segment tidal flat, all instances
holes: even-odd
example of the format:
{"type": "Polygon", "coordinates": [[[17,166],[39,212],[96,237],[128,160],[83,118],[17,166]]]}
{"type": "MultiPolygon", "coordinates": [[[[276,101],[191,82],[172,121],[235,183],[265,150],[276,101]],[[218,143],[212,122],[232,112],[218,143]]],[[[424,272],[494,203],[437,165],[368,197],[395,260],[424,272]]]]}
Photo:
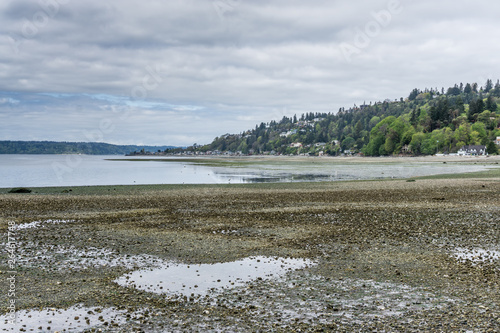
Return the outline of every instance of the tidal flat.
{"type": "MultiPolygon", "coordinates": [[[[0,194],[0,305],[0,328],[4,331],[50,332],[67,330],[89,332],[286,332],[355,331],[420,332],[424,331],[493,332],[500,330],[500,177],[492,173],[481,176],[402,180],[229,185],[164,185],[55,188],[39,188],[28,194],[0,194]],[[218,275],[210,276],[214,286],[202,293],[195,292],[198,282],[188,286],[182,293],[168,292],[169,267],[189,267],[199,280],[204,268],[232,262],[245,263],[249,261],[257,268],[257,261],[282,268],[267,274],[230,278],[217,289],[218,275]],[[144,285],[137,277],[162,270],[166,278],[155,276],[154,285],[144,285]],[[8,234],[9,225],[15,249],[15,265],[9,268],[8,234]],[[7,305],[15,301],[16,323],[9,322],[7,305]],[[15,296],[5,292],[13,287],[15,296]]],[[[181,273],[174,282],[181,285],[190,273],[181,273]]]]}

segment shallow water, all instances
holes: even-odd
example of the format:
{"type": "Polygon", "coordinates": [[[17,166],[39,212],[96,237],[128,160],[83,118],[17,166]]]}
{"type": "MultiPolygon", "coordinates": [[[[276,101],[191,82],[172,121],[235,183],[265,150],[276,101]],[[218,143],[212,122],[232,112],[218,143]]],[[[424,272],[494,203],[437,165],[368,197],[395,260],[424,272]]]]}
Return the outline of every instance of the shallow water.
{"type": "Polygon", "coordinates": [[[251,257],[236,261],[223,263],[191,265],[171,263],[164,265],[160,268],[136,271],[125,275],[114,281],[123,286],[132,287],[142,290],[159,294],[178,295],[204,295],[211,291],[227,289],[238,287],[255,280],[265,280],[281,276],[290,271],[308,267],[313,264],[310,260],[299,259],[272,258],[259,256],[260,257],[251,257]]]}
{"type": "Polygon", "coordinates": [[[66,309],[55,309],[55,308],[40,310],[24,310],[18,311],[11,316],[11,314],[0,316],[0,323],[3,332],[18,332],[23,328],[28,331],[47,332],[53,332],[58,331],[63,332],[78,332],[98,326],[102,326],[106,321],[108,326],[124,323],[127,319],[123,315],[126,311],[120,311],[113,308],[98,308],[96,307],[88,308],[81,305],[76,305],[66,309]]]}
{"type": "Polygon", "coordinates": [[[48,224],[57,224],[75,222],[75,220],[60,220],[56,219],[56,220],[49,219],[47,220],[39,220],[27,223],[18,224],[13,227],[13,231],[14,230],[33,229],[43,227],[48,224]]]}
{"type": "Polygon", "coordinates": [[[424,162],[413,163],[408,161],[402,162],[378,163],[354,162],[346,163],[341,159],[305,159],[298,162],[285,157],[264,161],[255,161],[251,159],[227,159],[233,164],[230,168],[222,162],[218,167],[216,162],[211,165],[204,165],[196,162],[207,161],[194,158],[189,160],[176,158],[134,157],[132,162],[129,158],[117,156],[57,155],[0,155],[0,188],[21,187],[111,185],[156,184],[223,184],[246,183],[279,182],[328,181],[403,178],[442,174],[482,171],[492,167],[479,164],[424,162]]]}
{"type": "Polygon", "coordinates": [[[474,263],[492,263],[500,260],[500,251],[490,249],[488,250],[480,248],[469,249],[463,248],[456,248],[454,253],[454,257],[460,261],[464,261],[468,260],[474,263]]]}

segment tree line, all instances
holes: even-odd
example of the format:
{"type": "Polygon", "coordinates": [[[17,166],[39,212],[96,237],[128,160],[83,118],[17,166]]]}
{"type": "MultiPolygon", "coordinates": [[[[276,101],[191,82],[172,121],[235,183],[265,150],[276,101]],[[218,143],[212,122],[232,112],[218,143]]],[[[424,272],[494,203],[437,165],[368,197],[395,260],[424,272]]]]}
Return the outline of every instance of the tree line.
{"type": "Polygon", "coordinates": [[[167,146],[147,146],[125,145],[116,145],[104,143],[78,142],[33,141],[0,141],[0,154],[76,154],[99,155],[124,155],[134,151],[153,152],[162,151],[173,147],[167,146]]]}

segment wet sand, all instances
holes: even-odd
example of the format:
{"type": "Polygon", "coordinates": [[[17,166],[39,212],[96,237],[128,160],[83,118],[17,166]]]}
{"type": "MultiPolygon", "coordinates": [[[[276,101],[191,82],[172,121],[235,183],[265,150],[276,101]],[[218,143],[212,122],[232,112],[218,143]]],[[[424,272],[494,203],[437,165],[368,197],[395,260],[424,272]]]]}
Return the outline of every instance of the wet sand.
{"type": "MultiPolygon", "coordinates": [[[[0,230],[3,243],[7,242],[8,221],[14,222],[17,250],[15,293],[16,309],[66,309],[77,305],[100,309],[103,314],[114,308],[117,315],[94,320],[89,331],[123,332],[188,331],[210,332],[295,331],[389,331],[393,332],[450,331],[500,331],[500,261],[496,255],[500,249],[500,178],[463,178],[349,182],[240,185],[166,186],[74,188],[67,193],[38,189],[36,194],[0,194],[0,230]],[[199,296],[159,294],[119,285],[116,280],[138,269],[151,268],[161,262],[195,265],[235,261],[254,256],[274,258],[303,258],[315,263],[275,278],[254,280],[245,284],[199,296]]],[[[0,290],[9,290],[6,244],[2,244],[0,271],[0,290]]],[[[0,298],[3,314],[8,312],[5,306],[12,298],[2,291],[0,298]]],[[[1,322],[0,327],[8,329],[9,324],[1,322]]]]}

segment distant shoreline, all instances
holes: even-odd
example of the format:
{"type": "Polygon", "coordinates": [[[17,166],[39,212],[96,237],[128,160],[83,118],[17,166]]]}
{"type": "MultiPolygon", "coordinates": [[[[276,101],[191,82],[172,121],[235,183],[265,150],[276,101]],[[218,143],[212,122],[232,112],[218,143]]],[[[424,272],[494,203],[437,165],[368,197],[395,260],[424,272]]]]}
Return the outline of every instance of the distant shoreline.
{"type": "Polygon", "coordinates": [[[126,160],[142,160],[150,158],[156,160],[205,160],[256,160],[260,159],[265,160],[280,160],[301,161],[306,160],[329,161],[358,162],[376,163],[377,162],[400,162],[404,161],[415,162],[465,162],[469,163],[480,162],[500,162],[500,155],[476,156],[466,156],[444,155],[438,156],[434,155],[416,156],[379,156],[375,157],[367,156],[300,156],[274,155],[255,155],[233,156],[212,156],[208,155],[202,156],[159,156],[138,155],[134,156],[126,156],[126,160]]]}

